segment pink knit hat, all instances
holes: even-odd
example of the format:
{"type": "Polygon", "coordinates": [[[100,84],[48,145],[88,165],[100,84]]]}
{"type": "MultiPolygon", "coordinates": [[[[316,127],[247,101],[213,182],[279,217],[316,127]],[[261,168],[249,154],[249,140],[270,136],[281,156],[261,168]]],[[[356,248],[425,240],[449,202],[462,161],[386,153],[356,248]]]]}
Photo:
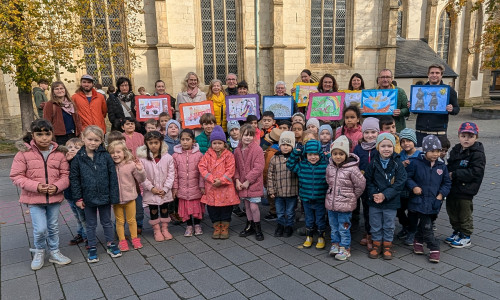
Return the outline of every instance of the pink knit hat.
{"type": "Polygon", "coordinates": [[[362,124],[362,132],[364,132],[367,130],[375,130],[378,132],[380,132],[379,121],[377,118],[371,117],[369,117],[365,119],[362,124]]]}

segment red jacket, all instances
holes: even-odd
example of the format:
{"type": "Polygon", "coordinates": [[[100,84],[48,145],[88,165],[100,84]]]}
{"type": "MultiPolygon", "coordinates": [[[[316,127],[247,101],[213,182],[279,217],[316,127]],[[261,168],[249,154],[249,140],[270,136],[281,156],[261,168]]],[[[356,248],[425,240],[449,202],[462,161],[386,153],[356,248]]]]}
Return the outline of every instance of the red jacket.
{"type": "Polygon", "coordinates": [[[103,95],[99,93],[94,89],[92,89],[92,97],[90,103],[85,95],[82,91],[77,91],[77,93],[72,96],[72,99],[75,104],[77,108],[77,111],[80,117],[82,126],[82,130],[91,125],[98,125],[106,134],[106,127],[105,120],[107,112],[107,107],[105,99],[103,95]]]}
{"type": "Polygon", "coordinates": [[[263,174],[265,162],[262,150],[257,143],[253,142],[244,150],[242,150],[243,143],[240,141],[239,146],[235,149],[234,154],[236,165],[235,180],[237,179],[242,183],[248,180],[250,184],[247,189],[243,189],[238,192],[239,196],[244,198],[255,197],[262,197],[263,193],[263,174]]]}
{"type": "Polygon", "coordinates": [[[177,195],[179,199],[188,200],[196,200],[201,199],[202,195],[200,188],[205,188],[204,181],[199,172],[198,165],[203,156],[199,149],[199,145],[195,143],[190,151],[183,150],[181,145],[176,145],[174,148],[174,152],[173,156],[176,174],[173,186],[173,189],[177,189],[177,195]]]}
{"type": "MultiPolygon", "coordinates": [[[[43,118],[48,120],[53,125],[54,131],[54,135],[58,136],[62,136],[67,134],[63,117],[62,108],[52,100],[46,103],[43,110],[43,118]]],[[[80,118],[77,111],[72,115],[75,127],[75,135],[78,136],[80,135],[82,128],[80,118]]]]}
{"type": "Polygon", "coordinates": [[[344,126],[344,133],[342,133],[342,127],[337,128],[335,136],[335,140],[336,139],[342,135],[344,135],[349,138],[352,142],[351,149],[350,147],[350,152],[353,152],[355,147],[358,145],[359,141],[363,136],[361,128],[363,128],[358,124],[356,127],[352,128],[348,128],[344,126]]]}

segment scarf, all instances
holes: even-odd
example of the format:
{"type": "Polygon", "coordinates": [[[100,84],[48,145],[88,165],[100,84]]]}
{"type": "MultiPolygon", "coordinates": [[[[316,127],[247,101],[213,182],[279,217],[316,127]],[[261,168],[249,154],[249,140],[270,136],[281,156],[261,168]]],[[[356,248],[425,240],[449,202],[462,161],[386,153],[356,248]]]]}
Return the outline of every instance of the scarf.
{"type": "Polygon", "coordinates": [[[384,159],[381,157],[380,156],[380,161],[383,168],[384,169],[386,169],[390,160],[390,158],[384,159]]]}
{"type": "Polygon", "coordinates": [[[372,150],[374,147],[375,149],[376,141],[370,142],[363,142],[365,141],[361,142],[361,145],[362,149],[368,151],[368,150],[372,150]]]}
{"type": "Polygon", "coordinates": [[[229,140],[232,148],[235,149],[238,147],[239,141],[240,140],[235,140],[231,137],[229,137],[229,140]]]}
{"type": "Polygon", "coordinates": [[[63,110],[70,115],[74,114],[75,112],[74,105],[70,100],[65,97],[61,104],[61,106],[62,110],[63,110]]]}
{"type": "Polygon", "coordinates": [[[130,102],[132,99],[132,95],[133,95],[130,91],[129,93],[125,94],[118,93],[117,97],[120,101],[125,102],[130,102]]]}
{"type": "Polygon", "coordinates": [[[194,99],[196,96],[198,92],[198,87],[193,88],[195,89],[189,90],[188,88],[187,93],[188,94],[190,98],[194,99]]]}

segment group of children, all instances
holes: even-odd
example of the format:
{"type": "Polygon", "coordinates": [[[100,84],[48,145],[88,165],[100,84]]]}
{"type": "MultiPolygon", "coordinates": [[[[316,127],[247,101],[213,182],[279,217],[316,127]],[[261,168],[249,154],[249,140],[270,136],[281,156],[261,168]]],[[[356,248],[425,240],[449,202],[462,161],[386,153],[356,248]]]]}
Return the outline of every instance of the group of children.
{"type": "Polygon", "coordinates": [[[329,254],[342,261],[351,256],[351,226],[356,224],[362,204],[365,232],[361,244],[367,246],[370,258],[391,259],[396,216],[404,229],[397,235],[412,245],[416,254],[424,254],[423,243],[430,249],[429,261],[439,262],[439,242],[435,239],[432,227],[443,200],[447,197],[447,209],[454,232],[446,241],[453,247],[469,247],[472,230],[472,198],[477,193],[484,174],[485,159],[483,146],[477,140],[479,128],[472,122],[463,123],[459,130],[460,143],[451,150],[447,166],[442,158],[446,155],[440,140],[432,134],[424,138],[421,151],[416,149],[415,131],[407,128],[397,135],[393,117],[367,118],[362,122],[358,106],[344,108],[342,126],[333,130],[330,124],[321,125],[315,117],[308,120],[299,112],[289,120],[276,124],[273,112],[265,111],[261,121],[250,115],[244,125],[230,120],[225,133],[212,114],[205,114],[199,119],[203,131],[197,137],[191,129],[184,129],[166,114],[145,123],[146,135],[137,134],[135,120],[128,117],[121,121],[123,132],[110,132],[106,141],[102,130],[96,126],[89,126],[82,132],[82,139],[70,139],[64,148],[53,142],[53,127],[47,120],[40,119],[33,122],[12,165],[11,178],[22,190],[20,202],[29,205],[33,222],[35,254],[32,263],[33,270],[43,267],[46,245],[50,250],[50,262],[66,264],[72,261],[59,252],[57,214],[64,197],[68,200],[78,222],[78,234],[69,244],[85,242],[88,250],[88,262],[98,262],[96,231],[98,215],[103,230],[108,253],[115,258],[130,249],[125,233],[125,222],[129,226],[131,247],[138,249],[142,247],[140,237],[145,206],[149,208],[151,226],[156,241],[173,239],[168,229],[173,208],[187,225],[184,237],[203,234],[201,221],[206,210],[213,225],[212,239],[228,239],[232,210],[243,202],[247,221],[239,237],[254,235],[257,242],[264,239],[259,205],[265,196],[269,201],[271,213],[276,213],[277,223],[274,236],[289,237],[293,234],[296,210],[299,200],[305,216],[306,238],[303,247],[310,247],[317,232],[316,249],[325,249],[326,217],[331,231],[331,245],[329,254]],[[115,243],[111,208],[114,212],[118,244],[115,243]]]}

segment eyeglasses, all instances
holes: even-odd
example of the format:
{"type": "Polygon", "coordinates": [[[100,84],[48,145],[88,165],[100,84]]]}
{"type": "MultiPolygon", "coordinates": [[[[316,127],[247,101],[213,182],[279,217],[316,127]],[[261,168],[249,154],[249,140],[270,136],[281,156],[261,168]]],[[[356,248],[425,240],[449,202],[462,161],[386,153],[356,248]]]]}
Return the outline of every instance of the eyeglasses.
{"type": "Polygon", "coordinates": [[[391,76],[380,76],[379,79],[390,79],[393,77],[391,76]]]}

